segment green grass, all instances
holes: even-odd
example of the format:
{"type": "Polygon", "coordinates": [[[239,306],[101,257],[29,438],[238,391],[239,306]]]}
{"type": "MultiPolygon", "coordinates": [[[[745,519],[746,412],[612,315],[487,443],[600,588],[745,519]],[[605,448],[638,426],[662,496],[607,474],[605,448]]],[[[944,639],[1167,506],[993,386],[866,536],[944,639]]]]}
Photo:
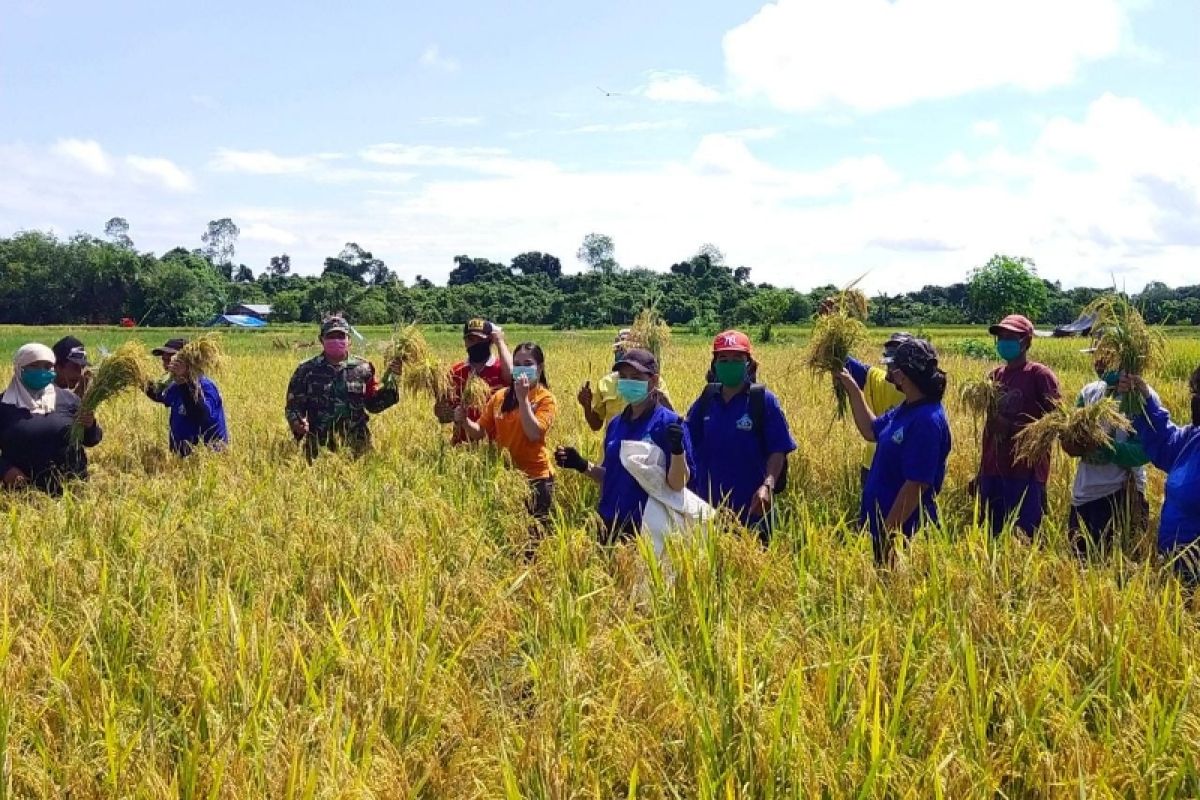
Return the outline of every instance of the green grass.
{"type": "MultiPolygon", "coordinates": [[[[107,438],[93,453],[94,479],[63,499],[0,496],[0,751],[4,755],[0,797],[895,797],[1193,797],[1200,794],[1200,638],[1186,598],[1152,563],[1125,557],[1081,569],[1063,541],[1072,464],[1056,455],[1045,544],[1031,549],[1007,537],[994,542],[973,527],[965,486],[979,454],[973,423],[948,392],[955,446],[943,501],[946,529],[921,533],[890,576],[875,573],[868,542],[844,523],[856,514],[859,444],[848,423],[834,423],[831,387],[801,368],[807,330],[784,330],[781,342],[759,349],[763,378],[779,393],[799,444],[781,528],[768,551],[733,531],[711,531],[672,545],[670,575],[646,558],[645,547],[598,548],[586,526],[597,492],[571,474],[560,478],[557,528],[530,565],[519,558],[526,530],[519,477],[486,450],[450,449],[423,397],[409,397],[374,421],[375,452],[357,463],[335,456],[307,468],[286,431],[281,405],[289,373],[314,347],[287,349],[288,341],[314,339],[311,327],[224,335],[231,362],[222,382],[233,439],[231,452],[177,461],[166,452],[166,411],[137,396],[122,396],[98,412],[107,438]]],[[[599,435],[587,433],[573,393],[607,366],[612,332],[565,333],[513,328],[508,339],[542,341],[561,414],[551,438],[599,455],[599,435]]],[[[707,340],[677,331],[663,362],[680,401],[703,386],[707,340]]],[[[1152,382],[1177,414],[1187,409],[1182,365],[1200,363],[1200,341],[1172,336],[1166,369],[1152,382]]],[[[1034,355],[1057,369],[1069,394],[1090,378],[1081,341],[1037,341],[1034,355]]],[[[963,328],[926,331],[945,352],[951,378],[979,377],[992,363],[955,354],[953,342],[987,335],[963,328]]],[[[4,353],[33,338],[50,344],[64,331],[0,328],[4,353]]],[[[82,331],[90,349],[113,348],[131,334],[111,328],[82,331]]],[[[445,327],[428,338],[447,362],[458,351],[457,331],[445,327]]],[[[367,329],[368,348],[378,367],[387,329],[367,329]]],[[[152,346],[176,332],[140,330],[133,333],[152,346]]],[[[862,357],[875,358],[884,334],[874,330],[862,357]]],[[[1150,499],[1161,502],[1161,475],[1153,475],[1150,499]]]]}

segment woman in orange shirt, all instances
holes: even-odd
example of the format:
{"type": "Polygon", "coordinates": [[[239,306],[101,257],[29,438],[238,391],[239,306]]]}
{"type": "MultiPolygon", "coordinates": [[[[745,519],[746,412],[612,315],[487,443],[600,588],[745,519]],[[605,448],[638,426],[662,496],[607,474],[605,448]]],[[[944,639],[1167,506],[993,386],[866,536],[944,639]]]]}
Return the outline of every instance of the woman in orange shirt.
{"type": "Polygon", "coordinates": [[[477,441],[486,437],[508,452],[515,467],[526,475],[532,485],[528,507],[537,524],[535,533],[539,537],[544,530],[553,500],[554,480],[550,454],[546,446],[546,436],[556,414],[556,401],[549,389],[542,348],[532,341],[519,345],[513,352],[512,386],[494,394],[477,422],[470,419],[460,406],[456,411],[456,418],[470,441],[477,441]]]}

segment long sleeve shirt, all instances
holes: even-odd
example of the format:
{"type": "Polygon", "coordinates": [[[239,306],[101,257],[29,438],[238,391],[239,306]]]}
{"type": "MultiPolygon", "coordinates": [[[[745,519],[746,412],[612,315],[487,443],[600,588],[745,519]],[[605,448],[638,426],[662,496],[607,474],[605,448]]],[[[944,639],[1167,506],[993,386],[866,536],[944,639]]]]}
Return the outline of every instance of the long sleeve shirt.
{"type": "Polygon", "coordinates": [[[34,415],[30,411],[13,405],[0,403],[0,475],[15,467],[20,470],[36,488],[51,494],[61,494],[65,480],[71,478],[87,478],[87,459],[84,449],[98,444],[102,438],[102,430],[98,424],[85,430],[81,447],[71,445],[69,435],[80,406],[80,399],[72,392],[56,387],[56,404],[53,412],[43,415],[34,415]]]}
{"type": "Polygon", "coordinates": [[[199,393],[193,386],[173,383],[165,388],[155,399],[170,409],[169,426],[169,442],[171,450],[180,455],[188,455],[195,446],[202,443],[217,449],[227,443],[229,438],[222,398],[216,385],[206,377],[201,377],[198,383],[199,393]]]}
{"type": "Polygon", "coordinates": [[[342,438],[354,444],[369,442],[368,413],[379,413],[398,403],[400,393],[390,372],[381,385],[370,362],[353,356],[338,364],[331,363],[322,354],[299,364],[288,386],[285,415],[290,425],[299,420],[307,420],[310,434],[322,445],[335,445],[335,438],[342,438]]]}
{"type": "Polygon", "coordinates": [[[1144,449],[1153,464],[1167,475],[1157,544],[1162,553],[1187,545],[1200,537],[1200,427],[1193,425],[1181,427],[1172,423],[1169,413],[1152,394],[1146,399],[1144,413],[1134,415],[1133,424],[1144,449]]]}

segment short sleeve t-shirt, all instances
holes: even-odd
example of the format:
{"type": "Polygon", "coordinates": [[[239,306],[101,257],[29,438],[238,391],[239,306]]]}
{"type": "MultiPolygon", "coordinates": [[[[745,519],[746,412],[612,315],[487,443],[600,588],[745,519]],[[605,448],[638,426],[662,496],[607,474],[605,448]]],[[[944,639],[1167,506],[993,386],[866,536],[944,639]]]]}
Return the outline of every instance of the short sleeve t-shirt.
{"type": "MultiPolygon", "coordinates": [[[[625,441],[644,441],[651,442],[670,454],[666,430],[671,423],[682,421],[674,411],[658,404],[635,420],[624,412],[611,420],[605,434],[603,466],[605,470],[598,511],[602,519],[612,527],[621,527],[626,524],[640,525],[643,511],[648,495],[622,465],[620,457],[621,443],[625,441]]],[[[688,427],[684,425],[684,450],[690,474],[695,472],[695,461],[688,427]]]]}
{"type": "MultiPolygon", "coordinates": [[[[598,381],[596,389],[593,394],[592,411],[605,420],[611,420],[623,412],[627,405],[617,392],[618,374],[614,372],[608,374],[598,381]]],[[[658,391],[661,396],[671,403],[665,378],[660,375],[658,391]]]]}
{"type": "Polygon", "coordinates": [[[498,392],[491,398],[480,419],[480,426],[495,443],[508,452],[515,467],[532,480],[548,478],[553,475],[549,453],[545,443],[545,435],[553,423],[556,413],[556,399],[545,387],[539,384],[530,389],[529,400],[543,437],[541,441],[533,442],[526,436],[519,406],[508,412],[501,410],[505,397],[511,389],[498,392]]]}
{"type": "Polygon", "coordinates": [[[691,481],[693,491],[715,505],[723,503],[737,512],[744,522],[750,522],[749,509],[754,496],[766,477],[767,459],[774,453],[791,453],[797,448],[777,397],[769,391],[764,392],[763,431],[757,431],[750,410],[750,394],[747,388],[726,402],[718,392],[706,403],[701,400],[692,405],[687,422],[695,453],[696,468],[691,481]]]}
{"type": "MultiPolygon", "coordinates": [[[[887,381],[887,374],[885,370],[872,366],[867,372],[864,389],[864,393],[868,405],[874,414],[879,415],[899,404],[904,402],[904,395],[897,388],[887,381]]],[[[874,458],[876,447],[875,443],[869,443],[861,465],[869,470],[874,458]]]]}
{"type": "Polygon", "coordinates": [[[1031,467],[1015,460],[1015,435],[1028,424],[1039,419],[1051,410],[1060,397],[1059,383],[1054,373],[1047,366],[1033,362],[1027,362],[1019,367],[1002,366],[993,370],[988,377],[1000,386],[999,415],[1016,426],[1008,436],[998,427],[998,420],[989,419],[985,427],[980,475],[1027,479],[1031,477],[1044,484],[1048,479],[1050,470],[1050,454],[1031,467]]]}
{"type": "MultiPolygon", "coordinates": [[[[1144,467],[1128,469],[1113,463],[1091,463],[1086,458],[1079,460],[1072,489],[1072,504],[1078,506],[1110,496],[1124,488],[1129,477],[1133,477],[1139,490],[1144,492],[1146,484],[1146,471],[1144,467]]],[[[1104,381],[1097,381],[1084,386],[1077,399],[1076,405],[1082,407],[1096,404],[1108,396],[1110,389],[1104,381]]],[[[1123,430],[1109,431],[1115,444],[1126,444],[1130,436],[1123,430]]]]}
{"type": "Polygon", "coordinates": [[[884,532],[884,522],[905,483],[911,481],[926,484],[919,507],[903,524],[902,531],[907,535],[917,528],[923,515],[931,520],[937,521],[936,497],[944,481],[948,456],[951,448],[951,432],[944,408],[939,401],[924,401],[918,403],[897,405],[876,418],[874,425],[877,449],[864,489],[859,522],[869,526],[873,535],[878,536],[884,532]]]}

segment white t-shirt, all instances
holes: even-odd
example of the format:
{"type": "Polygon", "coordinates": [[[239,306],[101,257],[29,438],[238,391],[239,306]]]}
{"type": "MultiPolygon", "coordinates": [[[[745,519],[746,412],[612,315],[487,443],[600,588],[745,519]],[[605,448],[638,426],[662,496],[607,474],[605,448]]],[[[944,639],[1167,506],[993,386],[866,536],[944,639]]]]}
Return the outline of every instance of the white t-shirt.
{"type": "MultiPolygon", "coordinates": [[[[1110,496],[1123,488],[1130,473],[1134,475],[1139,491],[1144,493],[1146,485],[1146,469],[1142,467],[1130,470],[1114,464],[1095,464],[1079,459],[1072,492],[1072,505],[1078,506],[1110,496]]],[[[1086,385],[1080,392],[1078,403],[1082,406],[1095,404],[1107,396],[1109,388],[1105,382],[1101,380],[1086,385]]],[[[1128,441],[1128,434],[1124,431],[1118,430],[1113,433],[1113,441],[1119,443],[1128,441]]]]}

